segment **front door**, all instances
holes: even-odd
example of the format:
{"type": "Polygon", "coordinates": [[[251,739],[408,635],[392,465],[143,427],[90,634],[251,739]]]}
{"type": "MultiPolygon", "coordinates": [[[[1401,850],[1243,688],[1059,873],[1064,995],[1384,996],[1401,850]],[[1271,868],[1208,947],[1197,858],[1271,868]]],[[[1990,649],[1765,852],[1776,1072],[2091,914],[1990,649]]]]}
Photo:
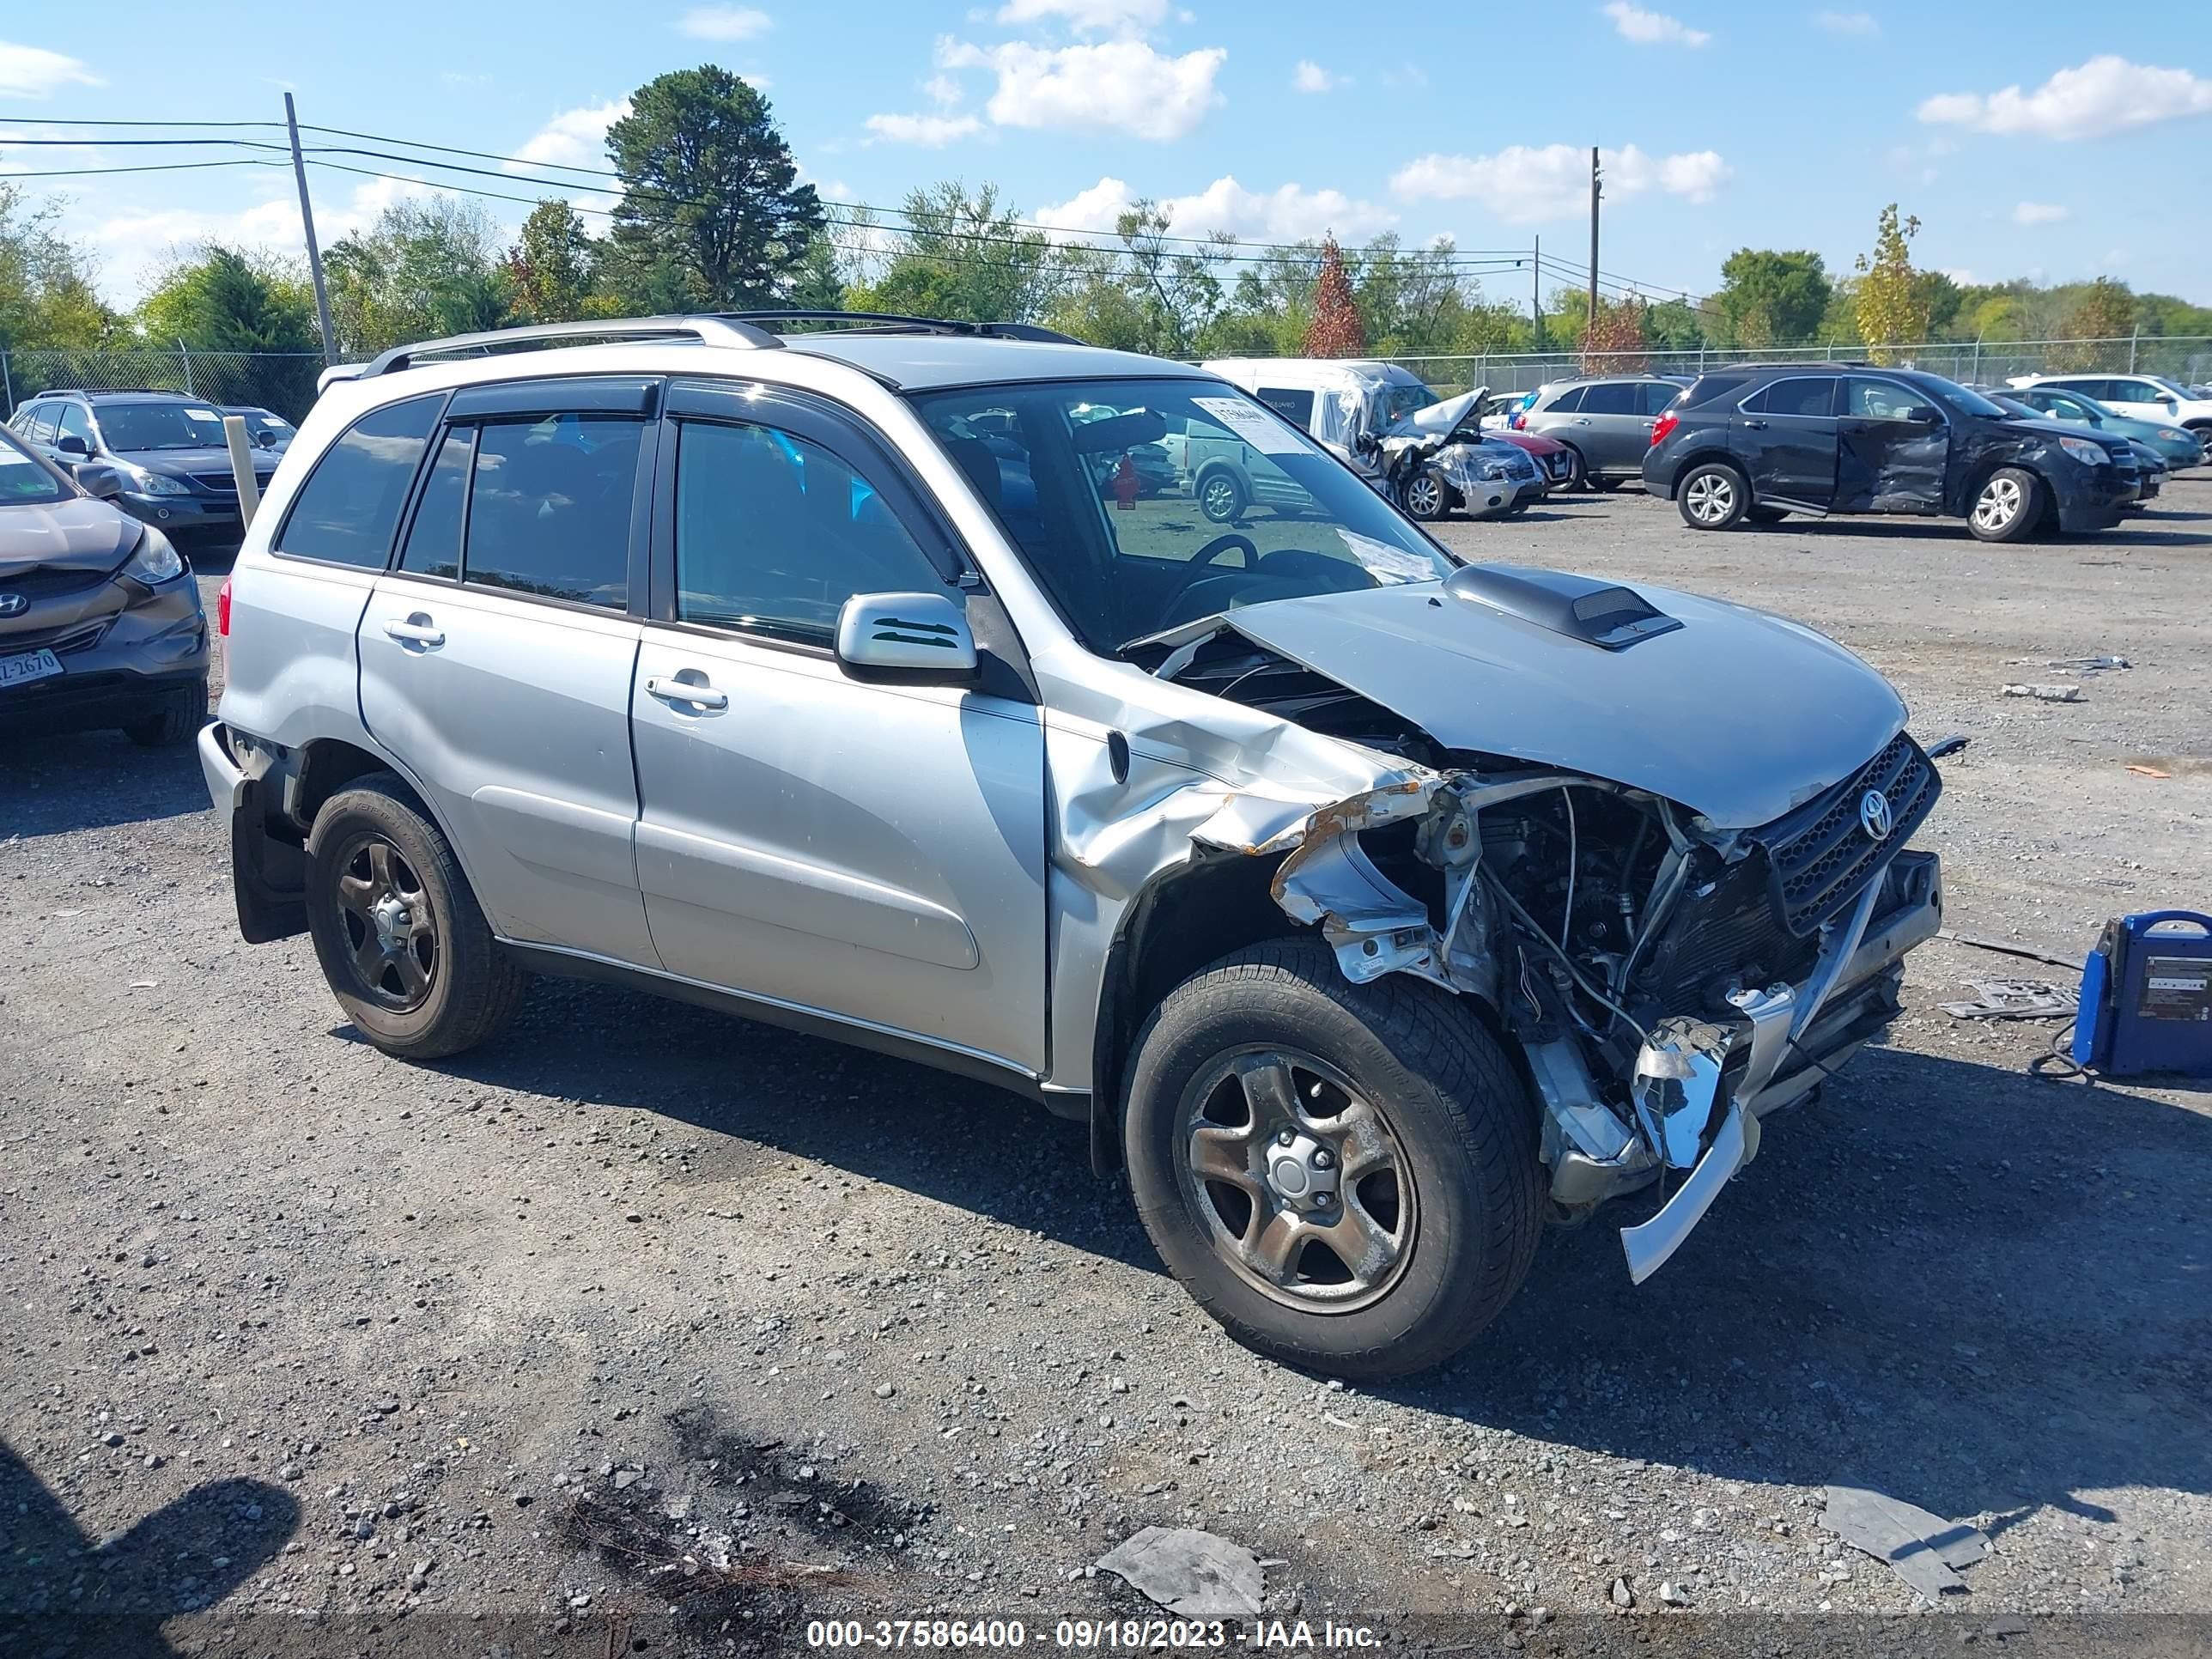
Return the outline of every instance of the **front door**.
{"type": "Polygon", "coordinates": [[[1843,512],[1933,514],[1941,513],[1949,445],[1948,425],[1929,396],[1899,382],[1868,375],[1850,375],[1844,380],[1844,411],[1838,419],[1838,448],[1835,507],[1843,512]]]}
{"type": "Polygon", "coordinates": [[[1633,381],[1599,381],[1586,386],[1567,436],[1583,452],[1588,471],[1615,474],[1640,471],[1653,419],[1644,412],[1643,385],[1633,381]]]}
{"type": "Polygon", "coordinates": [[[1046,1072],[1044,748],[1037,710],[1013,683],[952,686],[855,679],[830,649],[842,603],[855,592],[946,591],[961,562],[945,532],[873,439],[848,416],[806,398],[703,382],[673,392],[654,526],[654,619],[647,625],[629,703],[641,800],[637,866],[654,943],[669,973],[775,1004],[964,1051],[1033,1076],[1046,1072]]]}
{"type": "Polygon", "coordinates": [[[1757,500],[1826,508],[1833,504],[1837,477],[1838,422],[1834,410],[1838,383],[1834,375],[1804,375],[1776,380],[1743,402],[1731,426],[1731,447],[1744,462],[1757,500]]]}
{"type": "Polygon", "coordinates": [[[630,613],[632,538],[643,548],[643,481],[650,481],[659,426],[649,418],[658,385],[633,380],[489,386],[455,396],[395,569],[379,580],[359,628],[362,708],[368,730],[410,769],[448,832],[480,903],[501,935],[649,968],[655,961],[636,878],[632,841],[638,810],[629,740],[629,696],[641,625],[630,613]]]}

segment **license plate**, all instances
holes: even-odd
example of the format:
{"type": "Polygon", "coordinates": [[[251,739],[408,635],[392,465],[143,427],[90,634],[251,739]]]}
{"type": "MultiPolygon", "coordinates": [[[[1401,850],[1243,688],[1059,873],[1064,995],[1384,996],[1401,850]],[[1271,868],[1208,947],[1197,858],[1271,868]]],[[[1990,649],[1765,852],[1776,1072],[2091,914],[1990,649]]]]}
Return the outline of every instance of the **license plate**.
{"type": "Polygon", "coordinates": [[[62,674],[64,670],[52,650],[40,649],[31,653],[0,657],[0,690],[18,684],[62,674]]]}

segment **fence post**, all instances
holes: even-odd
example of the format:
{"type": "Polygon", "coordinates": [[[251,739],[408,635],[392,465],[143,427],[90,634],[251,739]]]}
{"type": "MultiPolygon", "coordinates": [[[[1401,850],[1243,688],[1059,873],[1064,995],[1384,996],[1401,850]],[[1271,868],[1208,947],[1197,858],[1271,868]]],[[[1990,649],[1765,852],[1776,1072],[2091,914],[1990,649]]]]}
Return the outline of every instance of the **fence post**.
{"type": "Polygon", "coordinates": [[[9,365],[9,353],[0,349],[0,398],[4,398],[6,416],[11,419],[15,410],[12,389],[12,380],[9,365]]]}
{"type": "Polygon", "coordinates": [[[1972,368],[1970,378],[1972,382],[1979,383],[1979,362],[1982,342],[1978,334],[1973,343],[1972,355],[1972,368]]]}
{"type": "Polygon", "coordinates": [[[2140,323],[2135,325],[2130,337],[2128,370],[2132,374],[2136,371],[2137,350],[2140,336],[2140,323]]]}
{"type": "Polygon", "coordinates": [[[196,397],[192,381],[191,362],[185,343],[180,337],[178,342],[178,348],[182,362],[185,396],[196,397]]]}

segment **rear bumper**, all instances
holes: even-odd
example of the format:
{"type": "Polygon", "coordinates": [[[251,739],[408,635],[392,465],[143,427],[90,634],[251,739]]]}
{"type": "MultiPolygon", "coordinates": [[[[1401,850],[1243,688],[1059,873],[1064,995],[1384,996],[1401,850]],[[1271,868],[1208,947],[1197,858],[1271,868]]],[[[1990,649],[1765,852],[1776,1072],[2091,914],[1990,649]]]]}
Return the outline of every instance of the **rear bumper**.
{"type": "Polygon", "coordinates": [[[235,911],[242,939],[252,945],[302,933],[307,927],[304,896],[305,860],[301,845],[270,834],[270,817],[262,795],[266,778],[250,775],[234,752],[228,728],[218,720],[203,726],[196,741],[204,777],[216,811],[228,814],[235,911]]]}

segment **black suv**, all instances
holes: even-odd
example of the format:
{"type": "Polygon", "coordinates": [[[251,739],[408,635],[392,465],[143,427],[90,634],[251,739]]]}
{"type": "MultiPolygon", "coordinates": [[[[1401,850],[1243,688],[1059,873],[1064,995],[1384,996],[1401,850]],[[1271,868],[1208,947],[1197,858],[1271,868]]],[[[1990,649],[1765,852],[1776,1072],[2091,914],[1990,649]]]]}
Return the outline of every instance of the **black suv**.
{"type": "MultiPolygon", "coordinates": [[[[8,424],[18,435],[53,453],[66,466],[96,461],[115,468],[125,485],[115,503],[137,518],[173,533],[198,532],[236,534],[242,529],[240,506],[218,405],[179,394],[159,391],[90,392],[51,391],[26,401],[8,424]]],[[[274,450],[256,450],[257,483],[264,490],[279,462],[274,450]]]]}
{"type": "Polygon", "coordinates": [[[1677,501],[1685,522],[1695,529],[1729,529],[1743,521],[1776,521],[1789,514],[1898,514],[1964,518],[1977,538],[2008,543],[2045,527],[2087,532],[2112,526],[2141,486],[2139,465],[2125,444],[2059,422],[2019,418],[1983,396],[1933,374],[1856,364],[1734,365],[1701,375],[1656,421],[1641,471],[1647,491],[1677,501]]]}

